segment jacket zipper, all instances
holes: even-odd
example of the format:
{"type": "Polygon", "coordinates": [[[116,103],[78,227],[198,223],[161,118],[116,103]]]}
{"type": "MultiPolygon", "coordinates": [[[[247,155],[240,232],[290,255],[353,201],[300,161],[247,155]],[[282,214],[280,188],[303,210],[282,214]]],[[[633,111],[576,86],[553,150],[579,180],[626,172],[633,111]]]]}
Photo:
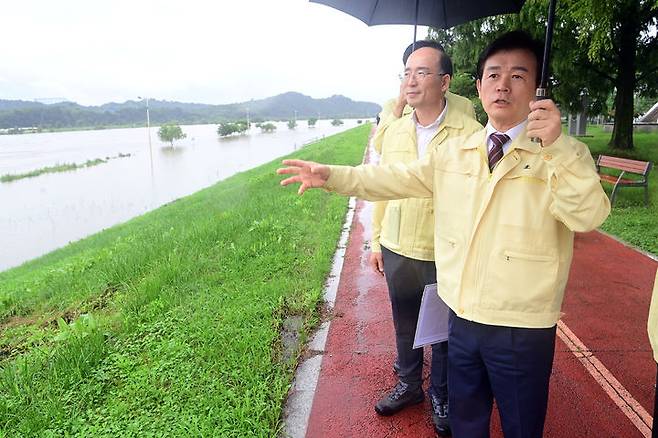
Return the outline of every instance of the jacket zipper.
{"type": "Polygon", "coordinates": [[[542,262],[553,261],[555,257],[547,255],[527,254],[513,251],[505,250],[503,254],[506,260],[509,261],[513,259],[518,260],[522,260],[542,262]]]}

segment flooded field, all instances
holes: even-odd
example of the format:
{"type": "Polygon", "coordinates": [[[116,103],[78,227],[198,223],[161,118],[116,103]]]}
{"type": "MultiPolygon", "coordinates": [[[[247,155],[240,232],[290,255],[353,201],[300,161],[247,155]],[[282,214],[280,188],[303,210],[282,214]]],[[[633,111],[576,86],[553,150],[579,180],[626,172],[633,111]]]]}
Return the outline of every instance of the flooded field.
{"type": "Polygon", "coordinates": [[[209,186],[238,172],[249,169],[291,152],[309,142],[356,126],[356,120],[346,120],[344,125],[334,128],[328,120],[320,120],[314,129],[301,120],[295,130],[289,130],[284,122],[278,123],[275,133],[262,133],[254,127],[245,136],[218,138],[215,125],[181,126],[188,137],[176,142],[174,149],[158,140],[156,127],[151,128],[151,149],[146,128],[118,129],[0,136],[0,175],[22,173],[58,164],[77,163],[129,154],[129,157],[113,158],[96,166],[59,173],[50,173],[0,184],[0,271],[9,268],[103,229],[122,222],[176,199],[209,186]]]}

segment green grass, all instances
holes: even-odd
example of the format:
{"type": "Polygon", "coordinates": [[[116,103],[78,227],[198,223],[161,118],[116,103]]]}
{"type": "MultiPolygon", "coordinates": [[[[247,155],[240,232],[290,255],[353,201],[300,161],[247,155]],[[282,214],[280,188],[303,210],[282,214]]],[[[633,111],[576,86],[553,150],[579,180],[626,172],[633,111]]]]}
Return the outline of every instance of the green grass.
{"type": "MultiPolygon", "coordinates": [[[[274,437],[281,428],[281,411],[297,358],[283,360],[280,336],[282,321],[291,314],[304,317],[304,331],[317,322],[317,308],[347,207],[347,199],[314,190],[299,198],[294,188],[279,187],[278,159],[183,199],[0,274],[0,436],[83,437],[151,436],[274,437]]],[[[292,155],[300,158],[342,164],[360,163],[370,125],[365,125],[309,146],[292,155]]]]}
{"type": "Polygon", "coordinates": [[[122,158],[132,156],[129,154],[121,154],[114,157],[106,157],[105,159],[99,158],[92,160],[88,160],[84,163],[79,164],[73,163],[58,164],[54,166],[50,166],[34,170],[29,172],[17,174],[7,174],[0,176],[0,182],[6,183],[25,178],[30,178],[39,176],[43,174],[52,173],[65,172],[83,168],[92,167],[101,164],[106,163],[111,159],[122,158]]]}
{"type": "MultiPolygon", "coordinates": [[[[634,138],[635,149],[629,152],[609,149],[607,145],[612,133],[605,133],[599,126],[588,126],[588,134],[593,137],[584,137],[579,139],[589,146],[595,159],[599,154],[616,156],[653,162],[654,166],[649,176],[649,207],[644,207],[644,188],[620,188],[617,193],[614,207],[610,215],[601,228],[605,231],[618,237],[625,241],[654,254],[658,254],[658,168],[658,133],[635,133],[634,138]]],[[[612,188],[611,184],[602,183],[609,195],[612,188]]]]}

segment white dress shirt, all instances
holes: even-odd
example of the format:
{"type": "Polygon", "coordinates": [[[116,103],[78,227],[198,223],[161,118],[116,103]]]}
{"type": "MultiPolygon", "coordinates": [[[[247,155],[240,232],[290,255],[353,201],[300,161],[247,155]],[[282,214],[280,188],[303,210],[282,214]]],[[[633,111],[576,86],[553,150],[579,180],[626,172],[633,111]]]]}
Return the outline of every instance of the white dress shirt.
{"type": "Polygon", "coordinates": [[[436,120],[429,125],[425,126],[421,125],[418,120],[414,110],[412,118],[416,127],[418,158],[422,158],[426,154],[427,147],[432,139],[436,134],[440,125],[444,120],[446,116],[448,104],[446,99],[443,111],[440,114],[436,120]]]}

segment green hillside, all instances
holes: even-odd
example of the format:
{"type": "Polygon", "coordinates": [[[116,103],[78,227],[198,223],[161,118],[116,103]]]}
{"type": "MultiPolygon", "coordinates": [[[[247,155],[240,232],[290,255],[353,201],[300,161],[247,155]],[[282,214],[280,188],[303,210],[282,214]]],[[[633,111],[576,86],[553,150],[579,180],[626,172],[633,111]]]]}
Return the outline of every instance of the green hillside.
{"type": "MultiPolygon", "coordinates": [[[[253,121],[262,120],[279,120],[317,118],[364,118],[375,117],[380,110],[379,105],[368,102],[357,102],[343,96],[333,96],[323,99],[315,99],[299,93],[289,92],[269,98],[225,105],[215,105],[162,101],[154,99],[149,100],[150,119],[153,126],[171,122],[181,124],[217,123],[221,121],[232,121],[249,118],[253,121]]],[[[144,101],[129,101],[122,103],[110,103],[99,106],[84,106],[70,102],[64,102],[48,105],[35,102],[0,100],[0,129],[28,128],[49,129],[86,128],[120,126],[144,126],[146,121],[145,114],[146,107],[144,101]]]]}

